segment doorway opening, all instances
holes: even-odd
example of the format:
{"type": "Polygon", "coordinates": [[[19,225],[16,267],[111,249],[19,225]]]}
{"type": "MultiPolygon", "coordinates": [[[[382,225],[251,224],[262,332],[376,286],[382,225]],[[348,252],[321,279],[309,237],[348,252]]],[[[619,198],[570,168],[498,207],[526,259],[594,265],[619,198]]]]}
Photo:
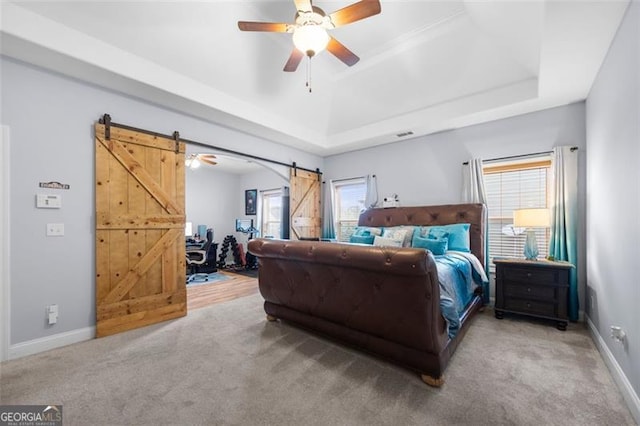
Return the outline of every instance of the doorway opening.
{"type": "Polygon", "coordinates": [[[253,294],[258,293],[257,270],[245,269],[247,258],[246,248],[249,239],[264,236],[267,231],[271,236],[271,230],[263,230],[264,204],[264,194],[275,189],[285,188],[288,184],[288,167],[270,164],[256,160],[209,149],[187,142],[186,162],[191,158],[208,158],[210,162],[201,162],[194,167],[185,164],[185,200],[186,222],[192,224],[192,235],[198,234],[198,241],[204,241],[201,234],[205,229],[211,232],[213,240],[208,249],[209,262],[202,267],[187,270],[187,299],[188,309],[195,309],[253,294]],[[255,191],[256,209],[246,210],[246,191],[255,191]],[[238,229],[237,223],[251,223],[251,229],[238,229]]]}

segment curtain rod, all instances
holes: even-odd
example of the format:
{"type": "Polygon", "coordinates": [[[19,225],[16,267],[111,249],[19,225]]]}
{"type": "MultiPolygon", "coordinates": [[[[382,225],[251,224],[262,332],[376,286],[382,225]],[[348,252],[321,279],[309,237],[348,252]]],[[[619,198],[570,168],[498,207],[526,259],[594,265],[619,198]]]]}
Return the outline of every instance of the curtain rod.
{"type": "MultiPolygon", "coordinates": [[[[546,151],[542,152],[539,152],[527,154],[508,156],[489,159],[483,160],[483,162],[488,162],[506,160],[511,159],[522,158],[533,157],[541,155],[550,154],[554,152],[552,151],[546,151]]],[[[579,149],[579,148],[575,146],[570,148],[571,152],[575,151],[579,149]]],[[[468,165],[469,163],[470,162],[466,161],[461,164],[465,165],[468,165]]]]}
{"type": "MultiPolygon", "coordinates": [[[[359,176],[347,178],[337,179],[332,179],[331,182],[338,182],[350,180],[355,179],[366,179],[366,175],[364,176],[359,176]]],[[[374,178],[376,178],[376,175],[374,174],[372,175],[370,175],[374,178]]],[[[326,183],[326,181],[321,182],[324,183],[326,183]]]]}
{"type": "Polygon", "coordinates": [[[105,134],[108,140],[109,138],[109,128],[110,126],[138,132],[170,139],[179,140],[188,144],[212,149],[239,156],[267,162],[292,168],[306,171],[320,175],[322,174],[319,169],[313,170],[296,165],[296,161],[290,164],[250,154],[248,154],[233,150],[186,139],[182,138],[179,138],[179,132],[175,131],[173,135],[167,135],[118,123],[112,122],[109,114],[105,114],[99,119],[99,123],[106,125],[105,134]]]}

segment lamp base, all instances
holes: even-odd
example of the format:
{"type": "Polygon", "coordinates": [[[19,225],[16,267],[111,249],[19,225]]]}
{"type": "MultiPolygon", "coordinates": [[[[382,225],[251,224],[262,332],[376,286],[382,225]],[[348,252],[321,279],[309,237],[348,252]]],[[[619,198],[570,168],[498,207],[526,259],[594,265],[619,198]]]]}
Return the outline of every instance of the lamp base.
{"type": "Polygon", "coordinates": [[[527,260],[536,260],[539,253],[538,248],[535,232],[533,229],[528,229],[524,249],[524,255],[527,260]]]}

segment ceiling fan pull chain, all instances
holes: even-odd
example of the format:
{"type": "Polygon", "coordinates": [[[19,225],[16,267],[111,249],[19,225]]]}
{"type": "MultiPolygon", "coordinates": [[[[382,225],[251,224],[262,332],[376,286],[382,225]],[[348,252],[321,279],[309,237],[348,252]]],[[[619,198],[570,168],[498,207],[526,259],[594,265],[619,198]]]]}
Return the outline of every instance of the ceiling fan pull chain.
{"type": "Polygon", "coordinates": [[[310,93],[312,92],[311,83],[311,56],[307,56],[308,60],[307,61],[307,78],[306,87],[308,87],[310,93]]]}

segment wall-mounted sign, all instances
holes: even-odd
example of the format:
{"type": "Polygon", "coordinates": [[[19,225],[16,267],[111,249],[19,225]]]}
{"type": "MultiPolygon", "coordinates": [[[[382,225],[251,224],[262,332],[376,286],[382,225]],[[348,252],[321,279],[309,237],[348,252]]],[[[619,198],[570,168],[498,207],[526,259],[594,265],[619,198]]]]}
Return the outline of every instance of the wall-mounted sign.
{"type": "Polygon", "coordinates": [[[69,184],[63,184],[59,182],[40,182],[38,187],[44,188],[59,189],[63,189],[67,190],[71,188],[69,184]]]}

